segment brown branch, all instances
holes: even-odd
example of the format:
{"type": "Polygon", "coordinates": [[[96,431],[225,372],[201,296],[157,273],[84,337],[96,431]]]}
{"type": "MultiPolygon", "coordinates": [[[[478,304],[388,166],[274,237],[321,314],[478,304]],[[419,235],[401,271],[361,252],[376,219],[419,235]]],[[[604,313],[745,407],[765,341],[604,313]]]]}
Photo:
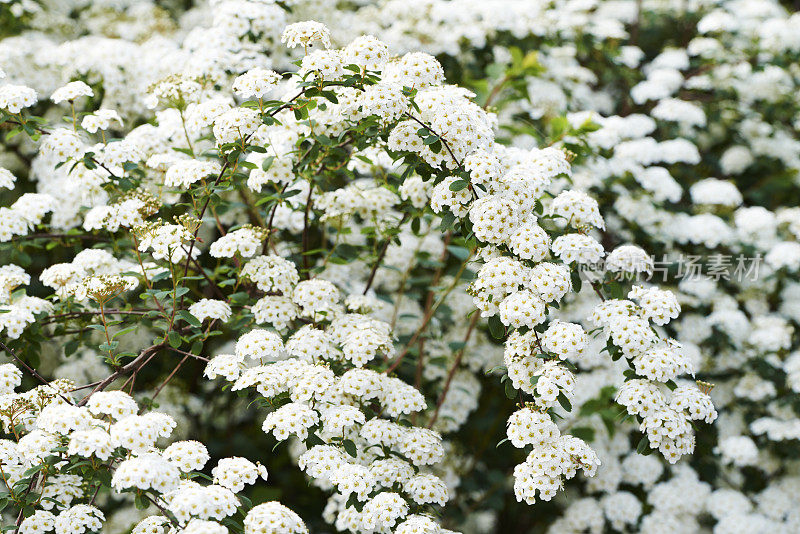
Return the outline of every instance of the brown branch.
{"type": "Polygon", "coordinates": [[[108,377],[97,384],[92,391],[79,402],[77,406],[83,406],[93,394],[103,390],[121,376],[128,373],[137,371],[153,356],[160,350],[166,346],[167,342],[162,342],[142,350],[139,355],[133,360],[113,373],[108,377]]]}
{"type": "Polygon", "coordinates": [[[406,113],[406,116],[413,120],[429,131],[436,136],[441,140],[442,144],[446,149],[455,163],[456,163],[458,167],[463,168],[462,164],[456,157],[454,153],[448,143],[443,136],[434,131],[431,127],[409,113],[406,113]]]}
{"type": "MultiPolygon", "coordinates": [[[[447,296],[454,288],[460,280],[463,273],[474,252],[473,250],[468,257],[463,262],[453,281],[447,289],[426,312],[423,318],[423,322],[413,335],[411,339],[400,354],[396,357],[395,361],[385,372],[387,375],[396,369],[410,349],[416,342],[424,331],[438,308],[447,296]]],[[[443,268],[441,266],[434,281],[433,288],[437,284],[443,268]]],[[[428,298],[432,299],[432,288],[430,293],[428,298]]]]}
{"type": "Polygon", "coordinates": [[[191,357],[205,362],[209,362],[211,360],[208,358],[185,351],[169,346],[166,347],[166,349],[171,351],[191,357]]]}
{"type": "Polygon", "coordinates": [[[309,218],[313,197],[312,197],[314,186],[313,182],[309,181],[309,191],[305,207],[304,220],[304,226],[302,236],[302,259],[305,277],[308,278],[310,270],[309,261],[309,254],[307,254],[309,245],[308,241],[309,239],[308,233],[309,229],[309,218]]]}
{"type": "MultiPolygon", "coordinates": [[[[226,299],[226,297],[219,286],[207,275],[204,268],[200,265],[198,261],[190,255],[187,255],[197,270],[204,278],[210,285],[216,294],[222,299],[226,299]]],[[[182,247],[185,252],[186,249],[182,247]]]]}
{"type": "MultiPolygon", "coordinates": [[[[15,528],[14,532],[17,534],[19,530],[24,518],[25,518],[24,513],[25,506],[20,506],[20,510],[15,523],[15,528]]],[[[27,488],[25,492],[25,498],[29,495],[36,483],[39,473],[37,472],[32,476],[27,488]]]]}
{"type": "MultiPolygon", "coordinates": [[[[57,319],[71,319],[83,316],[96,316],[101,315],[101,312],[89,311],[73,311],[49,316],[40,324],[50,324],[56,322],[57,319]]],[[[128,315],[145,316],[152,312],[157,311],[157,309],[145,310],[125,310],[114,309],[110,310],[104,310],[105,315],[128,315]]]]}
{"type": "Polygon", "coordinates": [[[510,79],[509,75],[505,75],[494,87],[488,96],[483,106],[484,110],[488,109],[493,100],[498,96],[505,85],[510,79]]]}
{"type": "Polygon", "coordinates": [[[362,294],[366,295],[370,289],[372,285],[378,269],[382,262],[384,258],[389,246],[391,242],[391,239],[387,239],[378,256],[375,263],[372,268],[368,279],[365,287],[362,294]]]}
{"type": "Polygon", "coordinates": [[[157,388],[153,394],[152,399],[154,399],[159,395],[162,390],[171,380],[175,375],[180,368],[185,362],[189,357],[189,355],[185,355],[180,361],[171,373],[167,377],[157,388]]]}
{"type": "Polygon", "coordinates": [[[42,238],[57,239],[64,239],[71,238],[98,241],[110,241],[111,239],[107,237],[88,234],[76,234],[54,233],[47,233],[43,234],[32,234],[20,236],[16,236],[12,238],[12,241],[18,241],[42,238]]]}
{"type": "MultiPolygon", "coordinates": [[[[35,369],[31,367],[18,356],[14,350],[13,350],[0,340],[0,347],[6,352],[26,370],[30,374],[44,385],[50,386],[50,382],[40,375],[35,369]]],[[[70,404],[72,404],[72,401],[63,396],[61,393],[57,393],[61,398],[70,404]]]]}
{"type": "Polygon", "coordinates": [[[167,511],[163,506],[158,503],[156,499],[151,498],[150,496],[145,493],[142,493],[143,496],[160,510],[165,517],[170,521],[170,523],[176,527],[179,525],[175,520],[167,511]]]}
{"type": "Polygon", "coordinates": [[[435,410],[428,425],[428,428],[432,428],[439,415],[440,409],[444,402],[449,391],[453,377],[461,362],[466,349],[466,345],[470,338],[475,328],[480,317],[480,313],[476,310],[474,313],[468,329],[464,339],[464,345],[459,351],[448,373],[442,392],[439,397],[435,410]]]}
{"type": "MultiPolygon", "coordinates": [[[[212,195],[209,195],[199,213],[198,219],[199,223],[195,231],[189,247],[188,256],[184,268],[184,277],[187,276],[191,256],[202,224],[203,217],[210,203],[212,195]]],[[[284,109],[291,106],[296,99],[305,94],[305,88],[288,101],[270,112],[268,116],[272,117],[284,109]]],[[[226,158],[225,162],[217,177],[214,182],[214,187],[218,184],[229,167],[231,163],[226,158]]],[[[251,135],[243,137],[243,145],[248,141],[251,135]]],[[[181,305],[183,302],[183,295],[181,298],[181,305]]]]}
{"type": "MultiPolygon", "coordinates": [[[[275,204],[272,208],[271,212],[267,226],[267,237],[262,250],[262,254],[266,254],[269,249],[272,237],[273,229],[274,218],[278,207],[283,201],[282,197],[281,199],[277,200],[275,204]]],[[[289,185],[289,183],[287,183],[281,188],[280,192],[281,198],[289,185]]]]}
{"type": "MultiPolygon", "coordinates": [[[[375,263],[372,268],[364,290],[362,295],[366,295],[371,287],[375,277],[378,269],[382,262],[387,252],[388,248],[392,241],[392,237],[388,237],[377,258],[375,263]]],[[[404,214],[403,218],[398,224],[398,229],[408,218],[408,214],[404,214]]]]}

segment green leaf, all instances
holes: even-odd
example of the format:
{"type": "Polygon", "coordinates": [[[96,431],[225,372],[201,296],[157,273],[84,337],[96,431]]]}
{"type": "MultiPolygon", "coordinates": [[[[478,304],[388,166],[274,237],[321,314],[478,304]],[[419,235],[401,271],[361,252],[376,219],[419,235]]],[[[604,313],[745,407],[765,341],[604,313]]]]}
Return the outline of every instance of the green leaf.
{"type": "Polygon", "coordinates": [[[517,394],[516,390],[514,388],[511,380],[507,380],[505,383],[505,394],[507,398],[512,399],[516,398],[517,394]]]}
{"type": "Polygon", "coordinates": [[[179,310],[178,315],[183,318],[186,322],[195,327],[201,327],[202,323],[193,315],[187,310],[179,310]]]}
{"type": "Polygon", "coordinates": [[[608,283],[608,287],[609,295],[614,299],[620,299],[624,298],[624,290],[622,286],[619,282],[613,280],[608,283]]]}
{"type": "Polygon", "coordinates": [[[275,156],[270,156],[265,158],[262,162],[262,169],[265,171],[269,170],[275,159],[275,156]]]}
{"type": "Polygon", "coordinates": [[[176,288],[175,293],[176,298],[181,297],[189,292],[191,290],[187,287],[180,287],[176,288]]]}
{"type": "Polygon", "coordinates": [[[117,348],[120,342],[116,341],[112,341],[111,343],[104,343],[99,346],[99,350],[103,351],[104,352],[110,352],[117,348]]]}
{"type": "Polygon", "coordinates": [[[450,184],[449,189],[452,191],[456,192],[464,189],[468,186],[468,182],[465,180],[457,180],[450,184]]]}
{"type": "Polygon", "coordinates": [[[334,91],[321,91],[321,95],[330,101],[336,104],[338,104],[338,99],[334,91]]]}
{"type": "Polygon", "coordinates": [[[240,501],[245,509],[245,510],[249,510],[252,509],[253,505],[251,500],[243,495],[239,494],[237,496],[240,501]]]}
{"type": "Polygon", "coordinates": [[[354,260],[358,257],[359,253],[359,249],[352,245],[344,243],[337,246],[335,250],[336,255],[346,260],[350,261],[354,260]]]}
{"type": "Polygon", "coordinates": [[[569,430],[570,434],[583,440],[587,442],[590,442],[594,440],[595,433],[594,429],[587,427],[576,427],[569,430]]]}
{"type": "Polygon", "coordinates": [[[141,510],[145,509],[151,504],[144,494],[137,494],[134,501],[136,509],[141,510]]]}
{"type": "Polygon", "coordinates": [[[554,117],[550,122],[550,134],[552,139],[556,139],[562,135],[567,131],[569,127],[569,123],[566,117],[560,116],[558,117],[554,117]]]}
{"type": "Polygon", "coordinates": [[[353,441],[348,439],[343,441],[342,445],[346,452],[351,456],[355,458],[357,457],[357,449],[356,445],[353,441]]]}
{"type": "Polygon", "coordinates": [[[139,325],[135,325],[124,329],[119,331],[115,333],[114,334],[112,338],[115,339],[120,336],[122,336],[137,329],[139,325]]]}
{"type": "Polygon", "coordinates": [[[505,336],[505,328],[500,319],[496,314],[488,319],[488,324],[490,332],[493,338],[498,339],[503,339],[505,336]]]}
{"type": "Polygon", "coordinates": [[[76,352],[79,346],[79,340],[75,339],[66,342],[64,346],[64,353],[66,357],[76,352]]]}
{"type": "Polygon", "coordinates": [[[571,412],[572,410],[572,406],[569,400],[563,391],[561,392],[560,392],[557,399],[559,403],[567,412],[571,412]]]}
{"type": "Polygon", "coordinates": [[[314,433],[309,433],[309,434],[306,440],[306,442],[308,447],[312,447],[316,445],[321,445],[326,443],[314,433]]]}
{"type": "Polygon", "coordinates": [[[154,283],[169,278],[172,274],[167,270],[163,271],[156,274],[150,280],[154,283]]]}
{"type": "Polygon", "coordinates": [[[580,276],[580,273],[577,268],[571,272],[571,280],[573,289],[576,293],[580,292],[582,285],[582,280],[580,276]]]}
{"type": "Polygon", "coordinates": [[[636,372],[632,369],[628,369],[623,372],[623,376],[625,377],[626,381],[636,379],[637,377],[636,372]]]}
{"type": "Polygon", "coordinates": [[[441,218],[442,218],[440,226],[440,231],[444,231],[451,230],[456,220],[456,216],[450,211],[446,211],[442,213],[441,218]]]}
{"type": "Polygon", "coordinates": [[[229,297],[231,302],[235,304],[241,304],[247,301],[249,297],[248,292],[238,292],[230,295],[229,297]]]}
{"type": "Polygon", "coordinates": [[[357,495],[354,491],[348,499],[345,506],[347,508],[351,507],[356,509],[360,513],[363,509],[365,503],[358,500],[357,495]]]}
{"type": "Polygon", "coordinates": [[[178,333],[174,331],[170,331],[168,334],[168,339],[169,345],[175,348],[179,348],[182,343],[181,337],[178,333]]]}
{"type": "Polygon", "coordinates": [[[470,252],[467,248],[459,246],[452,245],[447,246],[447,250],[457,258],[463,261],[470,257],[470,252]]]}
{"type": "Polygon", "coordinates": [[[583,124],[579,127],[579,131],[582,132],[588,133],[596,131],[600,129],[601,125],[592,121],[591,119],[586,119],[583,124]]]}
{"type": "Polygon", "coordinates": [[[421,227],[421,221],[419,217],[415,217],[411,222],[411,228],[412,232],[416,235],[419,235],[421,227]]]}

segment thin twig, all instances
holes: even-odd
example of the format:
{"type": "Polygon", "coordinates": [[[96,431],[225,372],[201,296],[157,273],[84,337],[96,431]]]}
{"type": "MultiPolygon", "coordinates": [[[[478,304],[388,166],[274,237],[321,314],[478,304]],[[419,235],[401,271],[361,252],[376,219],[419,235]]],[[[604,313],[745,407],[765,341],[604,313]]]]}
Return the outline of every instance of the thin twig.
{"type": "MultiPolygon", "coordinates": [[[[380,266],[387,252],[388,248],[392,241],[393,237],[386,238],[386,240],[372,268],[364,290],[363,295],[367,294],[372,285],[378,269],[380,266]]],[[[398,224],[398,229],[407,219],[409,214],[405,214],[401,221],[398,224]]]]}
{"type": "Polygon", "coordinates": [[[459,168],[463,167],[461,162],[457,159],[454,153],[448,143],[443,136],[434,131],[431,127],[409,113],[406,113],[406,116],[413,120],[429,131],[434,135],[435,135],[441,140],[442,144],[446,149],[459,168]]]}
{"type": "Polygon", "coordinates": [[[83,398],[78,404],[78,406],[83,406],[94,393],[104,390],[119,377],[130,372],[134,372],[144,365],[146,361],[164,347],[167,343],[163,342],[142,350],[136,358],[126,365],[120,368],[105,379],[99,382],[90,393],[83,398]]]}
{"type": "Polygon", "coordinates": [[[110,241],[110,238],[104,236],[100,236],[89,234],[77,234],[55,233],[46,233],[44,234],[31,234],[13,237],[12,241],[28,240],[41,238],[56,239],[62,239],[71,238],[98,241],[110,241]]]}
{"type": "Polygon", "coordinates": [[[309,219],[313,196],[312,197],[314,186],[313,182],[309,182],[309,191],[305,207],[304,220],[304,224],[302,236],[302,259],[304,270],[304,274],[307,279],[309,276],[309,269],[310,271],[308,250],[309,244],[308,242],[309,238],[308,234],[309,228],[309,219]]]}
{"type": "Polygon", "coordinates": [[[438,308],[444,300],[459,282],[462,274],[472,256],[472,252],[469,257],[463,262],[458,272],[455,276],[453,281],[443,294],[438,298],[436,302],[428,311],[423,318],[423,322],[413,335],[411,339],[400,354],[396,358],[394,362],[385,372],[387,375],[396,369],[410,349],[416,342],[427,326],[438,308]]]}
{"type": "Polygon", "coordinates": [[[288,187],[288,182],[280,189],[280,194],[281,198],[275,202],[275,204],[272,208],[271,212],[267,226],[267,237],[262,250],[262,254],[266,254],[269,249],[272,237],[273,229],[274,218],[278,207],[283,201],[282,196],[288,187]]]}
{"type": "MultiPolygon", "coordinates": [[[[219,287],[207,274],[204,269],[194,257],[188,256],[189,257],[197,270],[204,278],[210,285],[216,294],[222,299],[226,299],[226,297],[222,291],[219,287]]],[[[185,252],[186,249],[182,247],[185,252]]]]}
{"type": "Polygon", "coordinates": [[[167,377],[157,388],[153,394],[152,399],[154,399],[159,395],[161,391],[171,380],[175,375],[180,368],[185,362],[189,357],[189,355],[185,355],[180,361],[175,368],[167,377]]]}
{"type": "Polygon", "coordinates": [[[483,106],[483,109],[486,110],[497,96],[498,96],[505,85],[510,79],[509,75],[505,75],[494,87],[488,96],[483,106]]]}
{"type": "Polygon", "coordinates": [[[19,358],[15,352],[1,341],[0,342],[0,347],[10,355],[34,377],[40,381],[45,385],[49,385],[49,382],[40,375],[36,370],[32,368],[25,362],[20,358],[19,358]]]}
{"type": "Polygon", "coordinates": [[[188,352],[169,346],[164,348],[168,350],[194,358],[208,363],[211,359],[205,357],[188,352]]]}
{"type": "MultiPolygon", "coordinates": [[[[49,316],[40,324],[49,324],[55,322],[59,319],[71,319],[86,316],[94,316],[103,315],[98,311],[73,311],[49,316]]],[[[152,312],[158,311],[157,309],[143,310],[123,310],[114,309],[110,310],[104,310],[105,315],[126,315],[145,316],[152,312]]]]}
{"type": "Polygon", "coordinates": [[[432,428],[438,418],[441,406],[443,405],[450,388],[452,380],[462,360],[468,342],[480,317],[480,313],[474,312],[468,329],[464,339],[464,346],[459,350],[449,371],[441,394],[440,395],[434,412],[428,425],[428,428],[432,428]]]}

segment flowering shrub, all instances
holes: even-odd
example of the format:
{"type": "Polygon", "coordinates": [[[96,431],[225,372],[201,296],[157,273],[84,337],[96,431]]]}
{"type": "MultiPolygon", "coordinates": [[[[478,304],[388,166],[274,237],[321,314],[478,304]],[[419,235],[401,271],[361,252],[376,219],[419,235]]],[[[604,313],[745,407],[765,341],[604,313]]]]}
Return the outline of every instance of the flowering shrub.
{"type": "Polygon", "coordinates": [[[315,1],[267,2],[224,0],[189,8],[142,3],[37,7],[21,1],[0,6],[8,36],[0,42],[0,121],[6,133],[0,160],[0,346],[7,360],[0,367],[0,514],[12,532],[255,533],[347,532],[630,531],[787,531],[798,526],[794,469],[800,365],[793,335],[800,251],[797,198],[797,19],[770,1],[682,6],[630,2],[585,6],[504,1],[501,9],[467,0],[384,1],[337,7],[315,1]],[[689,258],[710,259],[700,277],[688,276],[689,258]],[[63,24],[75,25],[84,37],[69,36],[63,24]]]}

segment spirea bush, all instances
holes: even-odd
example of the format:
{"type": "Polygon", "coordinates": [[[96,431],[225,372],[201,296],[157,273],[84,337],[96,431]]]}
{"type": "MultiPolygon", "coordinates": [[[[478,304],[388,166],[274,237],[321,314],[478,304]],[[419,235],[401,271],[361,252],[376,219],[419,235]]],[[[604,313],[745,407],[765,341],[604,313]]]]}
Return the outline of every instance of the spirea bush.
{"type": "Polygon", "coordinates": [[[0,123],[4,134],[0,163],[0,508],[4,530],[17,533],[249,533],[648,532],[792,532],[800,528],[797,467],[800,364],[795,328],[800,264],[798,69],[800,19],[772,0],[676,3],[647,0],[597,3],[440,0],[358,2],[221,0],[204,3],[0,3],[0,123]]]}

